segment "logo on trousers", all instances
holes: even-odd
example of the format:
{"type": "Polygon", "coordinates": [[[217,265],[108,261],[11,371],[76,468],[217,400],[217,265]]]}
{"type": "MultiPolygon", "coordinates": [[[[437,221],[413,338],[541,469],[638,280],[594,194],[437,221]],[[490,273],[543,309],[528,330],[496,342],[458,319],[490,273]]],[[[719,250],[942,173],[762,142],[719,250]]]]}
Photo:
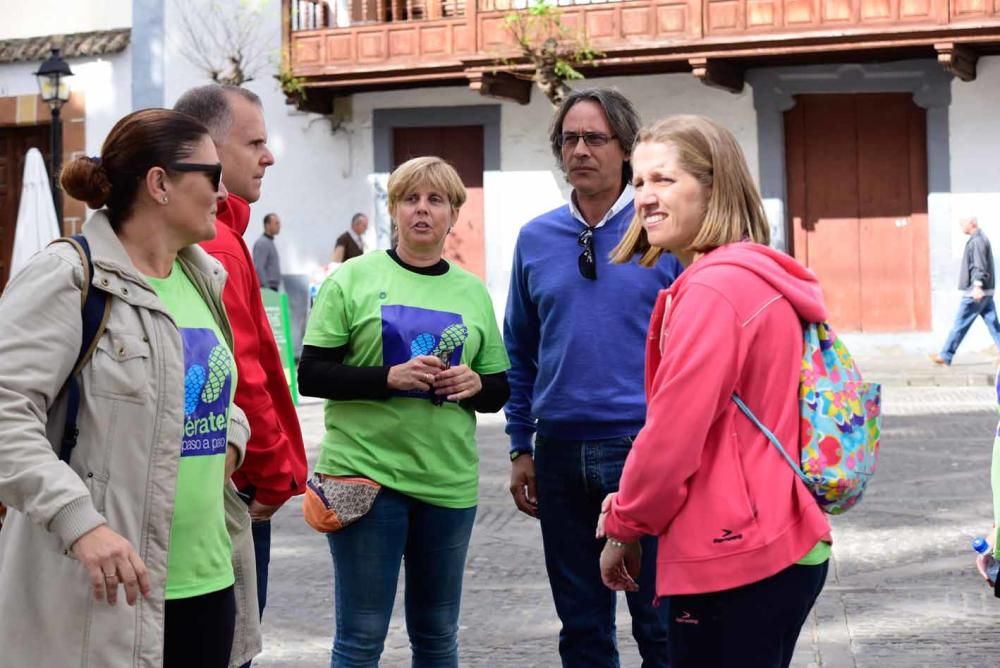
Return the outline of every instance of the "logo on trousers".
{"type": "Polygon", "coordinates": [[[696,625],[700,623],[698,619],[692,617],[691,613],[687,611],[683,611],[681,615],[675,618],[675,623],[692,624],[696,625]]]}
{"type": "Polygon", "coordinates": [[[722,534],[720,537],[713,539],[713,543],[718,544],[738,540],[742,540],[742,533],[734,534],[732,530],[726,529],[722,529],[722,534]]]}

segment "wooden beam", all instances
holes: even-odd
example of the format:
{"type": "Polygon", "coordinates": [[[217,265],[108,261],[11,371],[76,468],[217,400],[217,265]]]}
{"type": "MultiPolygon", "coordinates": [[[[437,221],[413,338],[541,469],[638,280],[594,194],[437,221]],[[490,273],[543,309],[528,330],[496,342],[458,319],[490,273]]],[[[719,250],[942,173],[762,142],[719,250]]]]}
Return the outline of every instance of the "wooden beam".
{"type": "Polygon", "coordinates": [[[503,71],[486,72],[486,71],[469,73],[469,85],[471,89],[477,91],[484,96],[513,101],[525,106],[530,102],[533,83],[530,79],[519,77],[509,72],[503,71]]]}
{"type": "Polygon", "coordinates": [[[689,63],[692,69],[692,74],[705,84],[714,87],[723,89],[733,93],[741,93],[744,86],[744,74],[742,69],[722,60],[701,57],[689,58],[689,63]]]}
{"type": "Polygon", "coordinates": [[[977,75],[977,65],[978,55],[968,47],[960,44],[949,42],[947,43],[936,43],[934,47],[938,55],[938,60],[945,70],[954,75],[961,80],[967,82],[975,80],[977,75]]]}

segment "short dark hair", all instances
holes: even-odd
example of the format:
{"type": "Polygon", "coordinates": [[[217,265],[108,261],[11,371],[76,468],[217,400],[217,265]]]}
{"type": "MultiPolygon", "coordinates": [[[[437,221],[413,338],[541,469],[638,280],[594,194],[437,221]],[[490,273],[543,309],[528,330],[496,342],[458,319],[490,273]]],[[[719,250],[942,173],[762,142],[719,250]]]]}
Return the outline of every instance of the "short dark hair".
{"type": "Polygon", "coordinates": [[[359,212],[353,215],[351,219],[351,226],[353,227],[359,219],[369,217],[365,213],[359,212]]]}
{"type": "MultiPolygon", "coordinates": [[[[557,111],[550,128],[550,139],[551,149],[560,167],[563,168],[561,137],[563,120],[571,108],[580,102],[591,101],[600,105],[611,129],[626,155],[631,154],[640,126],[639,115],[630,101],[619,91],[607,88],[587,88],[571,92],[564,100],[557,111]]],[[[622,176],[623,184],[631,182],[632,176],[631,162],[625,161],[622,168],[622,176]]]]}
{"type": "Polygon", "coordinates": [[[209,84],[187,90],[175,103],[174,110],[191,116],[205,125],[216,144],[222,144],[227,136],[232,125],[233,117],[230,96],[240,97],[262,109],[262,103],[258,95],[247,89],[239,86],[215,84],[209,84]]]}
{"type": "Polygon", "coordinates": [[[63,168],[60,179],[63,189],[71,196],[86,203],[92,209],[106,208],[110,223],[115,230],[130,216],[137,196],[147,174],[154,167],[160,167],[169,172],[171,163],[179,162],[193,154],[199,142],[210,135],[207,128],[201,123],[187,115],[166,109],[144,109],[127,115],[117,122],[104,141],[99,158],[81,156],[70,162],[63,168]]]}
{"type": "Polygon", "coordinates": [[[278,215],[274,212],[270,212],[265,215],[263,219],[263,224],[265,228],[271,220],[277,216],[278,215]]]}

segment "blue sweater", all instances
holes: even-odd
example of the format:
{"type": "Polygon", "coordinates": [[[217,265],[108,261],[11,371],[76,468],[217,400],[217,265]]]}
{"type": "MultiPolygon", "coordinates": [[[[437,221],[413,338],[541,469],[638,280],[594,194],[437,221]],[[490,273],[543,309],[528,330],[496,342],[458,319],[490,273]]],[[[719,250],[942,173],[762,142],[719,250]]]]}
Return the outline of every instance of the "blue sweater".
{"type": "Polygon", "coordinates": [[[667,288],[683,269],[675,257],[665,253],[655,268],[644,268],[635,263],[612,265],[607,258],[624,233],[635,213],[631,203],[594,233],[597,280],[585,279],[578,271],[578,258],[582,250],[576,239],[584,228],[566,205],[535,218],[521,229],[516,245],[503,336],[513,368],[507,373],[512,394],[505,408],[512,451],[530,451],[535,430],[542,436],[573,440],[597,440],[637,434],[645,420],[644,359],[648,323],[658,290],[667,288]]]}

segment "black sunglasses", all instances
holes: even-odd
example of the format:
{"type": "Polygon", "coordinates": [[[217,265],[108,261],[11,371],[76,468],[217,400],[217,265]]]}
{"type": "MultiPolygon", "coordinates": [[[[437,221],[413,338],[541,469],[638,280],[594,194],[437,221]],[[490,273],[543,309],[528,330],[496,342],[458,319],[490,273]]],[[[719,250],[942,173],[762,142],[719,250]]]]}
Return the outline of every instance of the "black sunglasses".
{"type": "Polygon", "coordinates": [[[594,233],[592,228],[588,227],[579,234],[577,239],[578,243],[583,249],[578,259],[578,268],[581,275],[585,278],[591,280],[596,280],[597,275],[593,236],[594,233]]]}
{"type": "Polygon", "coordinates": [[[172,163],[167,167],[172,171],[183,172],[197,172],[204,173],[211,181],[215,191],[218,192],[220,188],[222,171],[223,167],[221,162],[213,164],[195,163],[178,162],[172,163]]]}

